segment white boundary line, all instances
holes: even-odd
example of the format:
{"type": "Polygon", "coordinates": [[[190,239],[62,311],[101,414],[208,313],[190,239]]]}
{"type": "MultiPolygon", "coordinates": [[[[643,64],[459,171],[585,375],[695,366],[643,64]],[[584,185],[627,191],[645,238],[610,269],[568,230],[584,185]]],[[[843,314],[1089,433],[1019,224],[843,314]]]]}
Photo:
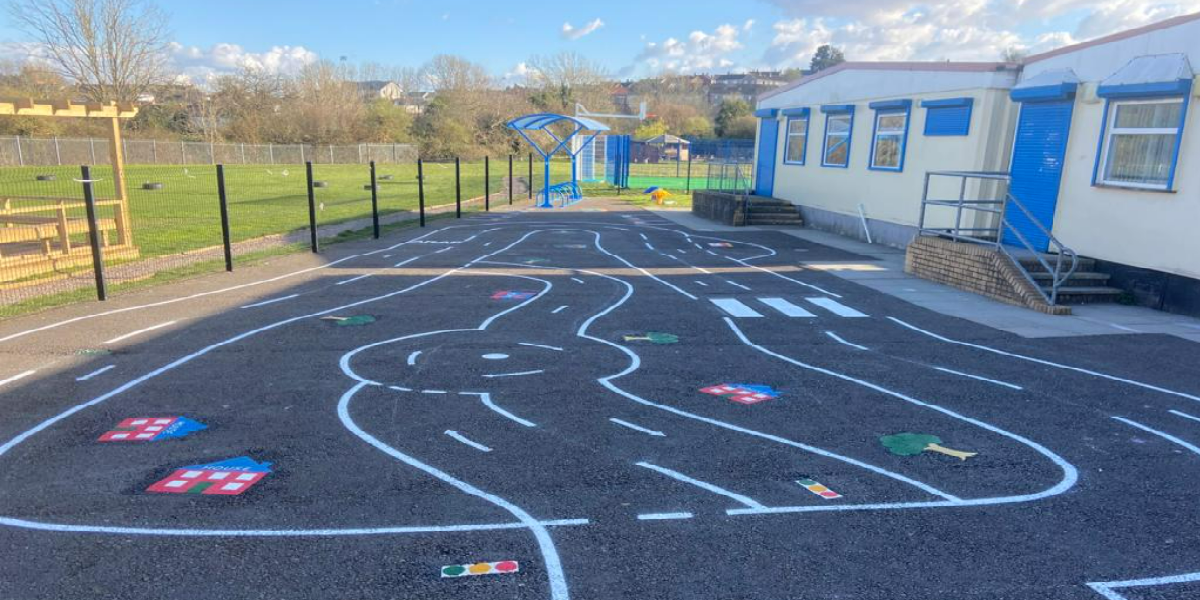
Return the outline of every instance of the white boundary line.
{"type": "Polygon", "coordinates": [[[637,431],[656,437],[664,437],[667,435],[660,431],[653,430],[616,418],[609,418],[609,421],[615,424],[637,431]]]}
{"type": "Polygon", "coordinates": [[[676,480],[731,499],[750,509],[766,509],[766,506],[747,496],[739,494],[713,484],[692,478],[676,471],[650,463],[642,461],[635,465],[649,469],[676,480]]]}
{"type": "Polygon", "coordinates": [[[1187,419],[1200,422],[1200,417],[1195,416],[1179,411],[1173,409],[1168,411],[1171,414],[1187,419]]]}
{"type": "Polygon", "coordinates": [[[15,382],[22,379],[32,375],[36,373],[38,369],[31,369],[0,381],[0,386],[15,382]]]}
{"type": "Polygon", "coordinates": [[[950,344],[966,346],[993,353],[1060,369],[1073,371],[1109,380],[1128,384],[1163,393],[1177,396],[1200,402],[1200,396],[1193,395],[1164,388],[1134,380],[1126,379],[1087,369],[1067,365],[1009,352],[978,344],[954,340],[917,327],[894,317],[888,317],[888,319],[902,326],[911,330],[950,344]]]}
{"type": "Polygon", "coordinates": [[[104,342],[105,345],[118,343],[119,342],[141,334],[160,329],[176,324],[179,320],[174,320],[155,325],[149,327],[124,334],[104,342]]]}
{"type": "Polygon", "coordinates": [[[868,351],[870,348],[858,344],[852,343],[842,338],[837,334],[831,331],[826,331],[825,334],[829,337],[841,344],[861,350],[868,351]]]}
{"type": "MultiPolygon", "coordinates": [[[[115,368],[115,365],[108,365],[85,375],[76,378],[75,381],[87,381],[108,371],[115,368]]],[[[4,382],[0,382],[1,385],[4,382]]]]}
{"type": "Polygon", "coordinates": [[[242,306],[241,308],[244,309],[255,308],[269,305],[285,301],[299,297],[300,293],[293,294],[264,301],[252,304],[242,306]]]}
{"type": "Polygon", "coordinates": [[[693,514],[689,512],[675,512],[671,513],[657,513],[639,514],[637,517],[638,520],[647,520],[651,521],[656,520],[677,520],[693,518],[693,514]]]}
{"type": "Polygon", "coordinates": [[[938,371],[975,380],[994,384],[1020,391],[1024,389],[1023,387],[1013,384],[980,376],[954,370],[938,366],[933,366],[932,368],[938,371]]]}
{"type": "Polygon", "coordinates": [[[488,453],[492,452],[492,448],[469,439],[458,432],[452,430],[448,430],[443,433],[459,442],[482,452],[488,453]]]}

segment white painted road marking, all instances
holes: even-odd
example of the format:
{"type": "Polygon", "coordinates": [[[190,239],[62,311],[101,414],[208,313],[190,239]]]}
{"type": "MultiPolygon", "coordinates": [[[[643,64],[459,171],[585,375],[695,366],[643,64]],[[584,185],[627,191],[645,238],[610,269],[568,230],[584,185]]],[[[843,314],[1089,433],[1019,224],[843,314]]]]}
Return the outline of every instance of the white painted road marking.
{"type": "Polygon", "coordinates": [[[552,314],[557,314],[569,307],[566,305],[564,305],[559,307],[552,311],[552,314]]]}
{"type": "Polygon", "coordinates": [[[555,346],[541,344],[529,343],[525,343],[523,342],[518,345],[547,349],[555,351],[563,352],[565,350],[563,348],[555,346]]]}
{"type": "Polygon", "coordinates": [[[358,281],[372,276],[374,274],[366,274],[349,279],[335,283],[336,286],[344,285],[358,281]]]}
{"type": "Polygon", "coordinates": [[[485,453],[492,452],[491,448],[482,444],[473,441],[469,439],[457,432],[452,430],[446,430],[444,434],[462,443],[485,453]]]}
{"type": "Polygon", "coordinates": [[[585,281],[579,278],[574,277],[570,278],[575,282],[580,284],[584,284],[586,282],[585,281]]]}
{"type": "Polygon", "coordinates": [[[826,331],[825,334],[839,343],[861,350],[870,350],[867,347],[857,344],[852,343],[845,340],[835,333],[831,331],[826,331]]]}
{"type": "Polygon", "coordinates": [[[763,315],[736,299],[710,299],[711,302],[733,317],[744,318],[751,318],[762,317],[763,315]]]}
{"type": "Polygon", "coordinates": [[[751,291],[751,289],[747,286],[734,282],[730,280],[722,280],[728,284],[734,286],[747,291],[751,291]]]}
{"type": "Polygon", "coordinates": [[[1180,411],[1174,410],[1169,410],[1168,412],[1177,416],[1187,419],[1200,422],[1200,418],[1180,411]]]}
{"type": "Polygon", "coordinates": [[[104,344],[113,344],[138,335],[170,326],[178,322],[179,321],[175,320],[135,331],[125,334],[104,342],[104,344]]]}
{"type": "Polygon", "coordinates": [[[868,317],[868,315],[828,298],[818,297],[806,298],[808,302],[826,309],[841,317],[856,318],[868,317]]]}
{"type": "Polygon", "coordinates": [[[780,298],[768,297],[770,298],[758,298],[758,301],[778,311],[787,317],[808,318],[815,317],[816,315],[784,299],[780,298]]]}
{"type": "Polygon", "coordinates": [[[934,366],[933,369],[943,372],[959,376],[965,377],[1006,387],[1016,390],[1023,390],[1023,388],[1017,385],[1001,381],[991,379],[976,375],[957,371],[942,367],[934,366]]]}
{"type": "Polygon", "coordinates": [[[530,370],[532,371],[527,371],[511,373],[493,374],[484,374],[483,377],[487,378],[491,378],[510,377],[530,375],[539,374],[544,372],[544,370],[530,370]]]}
{"type": "Polygon", "coordinates": [[[1190,443],[1170,434],[1154,429],[1142,424],[1123,417],[1118,417],[1114,416],[1113,419],[1162,438],[1186,449],[1195,454],[1200,455],[1200,448],[1190,443]]]}
{"type": "Polygon", "coordinates": [[[676,512],[672,513],[658,513],[640,514],[637,516],[638,520],[669,520],[688,519],[693,518],[693,514],[689,512],[676,512]]]}
{"type": "Polygon", "coordinates": [[[108,371],[116,367],[114,365],[108,365],[90,373],[80,377],[76,377],[76,381],[87,381],[108,371]]]}
{"type": "Polygon", "coordinates": [[[652,430],[615,418],[610,418],[609,420],[614,423],[630,429],[638,431],[656,437],[665,437],[666,434],[660,431],[652,430]]]}
{"type": "Polygon", "coordinates": [[[712,484],[692,478],[675,471],[646,462],[638,462],[637,465],[657,472],[677,480],[700,488],[713,493],[727,497],[743,505],[748,508],[757,509],[766,509],[767,507],[749,497],[733,492],[712,484]]]}
{"type": "Polygon", "coordinates": [[[536,427],[535,423],[519,417],[500,407],[494,403],[488,393],[480,393],[464,392],[460,395],[474,395],[480,397],[481,401],[486,407],[500,415],[523,426],[531,428],[536,427]]]}
{"type": "Polygon", "coordinates": [[[417,358],[421,355],[423,351],[419,350],[414,351],[408,356],[406,361],[409,366],[415,366],[417,358]]]}
{"type": "Polygon", "coordinates": [[[0,386],[2,386],[19,380],[34,374],[36,373],[36,369],[34,370],[29,370],[19,374],[3,380],[0,380],[0,386]]]}

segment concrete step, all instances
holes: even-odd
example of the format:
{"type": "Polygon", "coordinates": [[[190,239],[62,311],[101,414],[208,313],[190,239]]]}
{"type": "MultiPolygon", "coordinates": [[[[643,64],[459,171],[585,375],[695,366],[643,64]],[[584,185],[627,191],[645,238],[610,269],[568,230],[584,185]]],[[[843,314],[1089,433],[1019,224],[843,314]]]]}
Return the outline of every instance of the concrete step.
{"type": "MultiPolygon", "coordinates": [[[[1105,287],[1111,276],[1107,274],[1095,272],[1074,272],[1063,284],[1074,287],[1105,287]]],[[[1053,279],[1053,274],[1045,271],[1030,273],[1030,276],[1040,285],[1048,285],[1053,279]]]]}
{"type": "Polygon", "coordinates": [[[748,213],[755,215],[762,214],[766,215],[771,214],[799,214],[795,207],[790,205],[788,206],[749,207],[748,213]]]}
{"type": "MultiPolygon", "coordinates": [[[[1121,289],[1105,286],[1064,286],[1059,288],[1057,299],[1060,304],[1079,304],[1112,303],[1125,292],[1121,289]]],[[[1049,288],[1044,285],[1043,290],[1049,295],[1049,288]]]]}
{"type": "Polygon", "coordinates": [[[752,216],[747,218],[746,225],[751,226],[803,226],[803,221],[798,215],[794,215],[789,218],[785,217],[756,217],[752,216]]]}

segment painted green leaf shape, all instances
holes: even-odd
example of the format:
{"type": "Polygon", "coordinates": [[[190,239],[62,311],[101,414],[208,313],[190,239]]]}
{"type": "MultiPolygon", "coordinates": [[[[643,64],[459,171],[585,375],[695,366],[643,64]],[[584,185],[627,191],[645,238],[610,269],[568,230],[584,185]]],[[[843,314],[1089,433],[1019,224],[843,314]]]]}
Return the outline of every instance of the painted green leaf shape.
{"type": "Polygon", "coordinates": [[[335,324],[340,327],[353,326],[360,326],[376,322],[375,317],[368,315],[358,315],[345,318],[335,321],[335,324]]]}
{"type": "Polygon", "coordinates": [[[904,432],[892,435],[880,436],[880,443],[892,453],[901,456],[913,456],[919,454],[932,444],[940,444],[942,440],[936,436],[928,434],[921,434],[904,432]]]}
{"type": "Polygon", "coordinates": [[[657,332],[647,332],[646,336],[651,343],[658,344],[672,344],[677,343],[679,339],[676,335],[667,333],[657,332]]]}

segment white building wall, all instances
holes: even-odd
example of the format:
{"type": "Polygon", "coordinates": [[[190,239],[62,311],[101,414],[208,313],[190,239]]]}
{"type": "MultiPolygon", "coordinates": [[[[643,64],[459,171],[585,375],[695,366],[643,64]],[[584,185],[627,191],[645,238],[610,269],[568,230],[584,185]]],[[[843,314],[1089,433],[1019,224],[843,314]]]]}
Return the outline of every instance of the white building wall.
{"type": "MultiPolygon", "coordinates": [[[[860,202],[868,219],[913,228],[918,226],[926,172],[942,170],[999,171],[1007,170],[1015,109],[1007,95],[1015,74],[988,72],[937,72],[846,70],[762,101],[760,108],[810,107],[811,112],[806,165],[784,164],[786,142],[786,117],[778,117],[779,135],[773,196],[796,204],[857,219],[860,202]],[[869,170],[875,112],[868,106],[872,102],[893,99],[912,99],[912,106],[903,172],[869,170]],[[856,105],[848,168],[821,167],[826,115],[820,112],[821,104],[852,104],[856,105]],[[924,136],[926,109],[919,106],[922,100],[974,97],[969,136],[924,136]]],[[[958,179],[936,178],[930,196],[958,198],[958,179]]],[[[927,216],[927,224],[943,227],[953,221],[953,210],[936,208],[927,216]]],[[[977,198],[980,191],[972,184],[967,193],[977,198]]]]}
{"type": "Polygon", "coordinates": [[[1200,279],[1200,236],[1195,229],[1200,223],[1200,111],[1196,107],[1200,102],[1200,82],[1194,84],[1177,166],[1174,193],[1092,186],[1092,179],[1104,116],[1104,100],[1095,96],[1096,85],[1137,56],[1159,54],[1186,53],[1194,69],[1200,63],[1200,19],[1172,27],[1085,48],[1037,61],[1026,66],[1023,79],[1051,69],[1070,68],[1083,80],[1076,102],[1053,229],[1054,235],[1081,255],[1200,279]]]}

